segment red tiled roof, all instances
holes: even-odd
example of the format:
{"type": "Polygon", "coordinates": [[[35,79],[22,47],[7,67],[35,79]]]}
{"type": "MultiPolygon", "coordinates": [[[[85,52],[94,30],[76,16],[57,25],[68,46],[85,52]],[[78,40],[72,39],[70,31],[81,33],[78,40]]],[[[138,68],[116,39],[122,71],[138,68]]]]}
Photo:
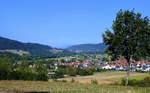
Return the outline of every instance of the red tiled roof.
{"type": "MultiPolygon", "coordinates": [[[[115,60],[117,61],[113,61],[113,64],[117,66],[127,66],[128,64],[126,60],[115,60]]],[[[145,63],[150,63],[150,62],[144,61],[136,61],[132,60],[132,63],[137,65],[140,64],[138,65],[143,65],[145,63]]],[[[112,65],[112,64],[111,63],[111,65],[112,65]]]]}
{"type": "Polygon", "coordinates": [[[74,65],[79,65],[83,63],[79,62],[71,62],[69,63],[62,63],[59,65],[71,65],[69,66],[74,65]]]}

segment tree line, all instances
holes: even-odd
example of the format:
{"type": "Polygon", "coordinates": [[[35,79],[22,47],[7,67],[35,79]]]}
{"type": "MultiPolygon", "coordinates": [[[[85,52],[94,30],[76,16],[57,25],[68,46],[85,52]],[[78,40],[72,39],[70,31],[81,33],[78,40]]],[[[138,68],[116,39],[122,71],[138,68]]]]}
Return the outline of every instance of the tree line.
{"type": "Polygon", "coordinates": [[[47,74],[47,70],[43,63],[41,61],[35,62],[35,64],[30,63],[26,58],[27,57],[22,57],[22,60],[16,60],[12,57],[4,55],[0,55],[0,80],[36,80],[34,81],[39,80],[45,81],[48,80],[47,74]]]}

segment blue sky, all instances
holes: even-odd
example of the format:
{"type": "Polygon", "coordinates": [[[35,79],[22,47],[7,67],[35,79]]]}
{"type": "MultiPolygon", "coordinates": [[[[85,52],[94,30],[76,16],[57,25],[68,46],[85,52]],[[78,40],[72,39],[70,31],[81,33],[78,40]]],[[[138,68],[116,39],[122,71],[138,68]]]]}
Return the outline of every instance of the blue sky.
{"type": "Polygon", "coordinates": [[[66,47],[70,45],[78,44],[91,43],[98,43],[102,42],[102,34],[105,30],[107,28],[111,28],[112,22],[114,20],[116,12],[120,10],[121,9],[131,9],[135,8],[135,11],[141,13],[145,16],[150,16],[150,1],[148,0],[0,0],[0,36],[6,37],[12,39],[21,41],[26,42],[31,42],[45,44],[55,47],[66,47]]]}

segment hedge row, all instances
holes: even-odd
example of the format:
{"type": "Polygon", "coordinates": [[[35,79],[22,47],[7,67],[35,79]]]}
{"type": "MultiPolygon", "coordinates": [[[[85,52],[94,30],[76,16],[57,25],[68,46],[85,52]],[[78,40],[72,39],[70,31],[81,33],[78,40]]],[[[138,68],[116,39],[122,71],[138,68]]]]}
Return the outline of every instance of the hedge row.
{"type": "Polygon", "coordinates": [[[22,72],[16,71],[10,72],[6,71],[2,70],[4,71],[0,70],[0,80],[35,80],[33,81],[39,80],[46,81],[47,79],[47,75],[46,74],[41,72],[40,74],[40,72],[36,73],[30,72],[22,72]]]}
{"type": "MultiPolygon", "coordinates": [[[[128,85],[133,86],[147,87],[150,87],[150,77],[146,77],[142,80],[138,80],[134,79],[128,81],[128,85]]],[[[125,85],[125,79],[122,79],[122,85],[125,85]]]]}

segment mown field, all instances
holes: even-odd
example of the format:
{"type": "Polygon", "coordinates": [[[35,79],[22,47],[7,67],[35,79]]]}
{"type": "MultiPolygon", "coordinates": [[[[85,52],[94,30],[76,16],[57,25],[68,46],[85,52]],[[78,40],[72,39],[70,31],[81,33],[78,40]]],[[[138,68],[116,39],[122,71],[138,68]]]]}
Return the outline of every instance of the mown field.
{"type": "MultiPolygon", "coordinates": [[[[141,80],[145,78],[146,77],[150,77],[150,74],[142,74],[144,75],[139,75],[131,76],[130,75],[129,80],[136,79],[137,80],[141,80]]],[[[122,77],[116,77],[118,78],[113,78],[107,80],[117,81],[121,81],[122,79],[122,77]]]]}
{"type": "MultiPolygon", "coordinates": [[[[71,78],[66,78],[67,81],[63,81],[64,79],[58,80],[57,82],[53,80],[47,81],[21,81],[11,80],[0,81],[0,93],[150,93],[150,87],[138,87],[126,86],[128,87],[118,85],[102,84],[103,83],[97,84],[93,84],[89,81],[90,82],[86,82],[82,83],[81,81],[88,79],[88,80],[93,79],[95,79],[101,76],[101,79],[97,80],[100,82],[105,81],[107,81],[105,80],[112,81],[107,79],[109,78],[113,78],[113,79],[119,76],[120,77],[124,76],[125,72],[106,72],[102,73],[97,73],[92,76],[78,77],[75,78],[75,80],[75,82],[72,82],[68,80],[71,78]],[[78,79],[76,79],[76,78],[80,78],[78,79]],[[83,78],[85,79],[82,79],[83,78]],[[80,83],[79,81],[80,80],[80,83]]],[[[146,74],[136,73],[132,73],[132,76],[135,77],[143,77],[143,75],[148,75],[146,74]]]]}
{"type": "MultiPolygon", "coordinates": [[[[116,81],[119,83],[120,81],[119,82],[116,80],[120,80],[124,77],[126,76],[126,72],[122,71],[110,71],[106,72],[102,72],[93,74],[95,75],[85,76],[74,77],[62,78],[58,80],[64,80],[71,81],[72,79],[72,78],[76,81],[80,83],[86,83],[84,84],[89,83],[90,83],[92,79],[93,80],[97,80],[98,82],[98,84],[105,85],[116,83],[116,81]]],[[[131,72],[131,74],[130,72],[131,77],[143,77],[150,76],[150,74],[144,73],[131,72]]]]}

